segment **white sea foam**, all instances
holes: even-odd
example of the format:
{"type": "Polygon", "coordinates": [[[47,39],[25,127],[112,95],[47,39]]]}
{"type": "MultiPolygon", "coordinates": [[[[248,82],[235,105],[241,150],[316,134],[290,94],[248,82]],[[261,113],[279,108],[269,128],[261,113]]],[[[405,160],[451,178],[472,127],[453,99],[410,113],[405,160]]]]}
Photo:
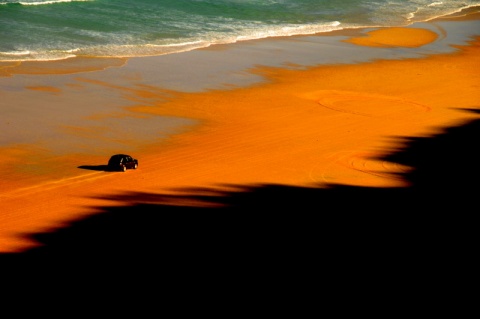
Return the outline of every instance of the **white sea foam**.
{"type": "Polygon", "coordinates": [[[52,61],[66,59],[77,56],[71,52],[61,51],[42,51],[44,52],[36,51],[29,51],[23,50],[25,51],[16,51],[0,52],[0,61],[5,62],[31,61],[52,61]]]}
{"type": "MultiPolygon", "coordinates": [[[[188,42],[174,43],[162,45],[160,46],[165,47],[178,47],[192,45],[198,45],[204,43],[204,41],[186,41],[188,42]]],[[[158,47],[161,45],[148,44],[145,46],[150,47],[148,46],[154,47],[158,47]]]]}
{"type": "Polygon", "coordinates": [[[278,26],[274,28],[266,28],[262,30],[259,30],[255,28],[246,28],[245,30],[235,37],[236,41],[241,41],[259,39],[271,37],[277,37],[297,35],[305,35],[328,32],[342,29],[345,27],[340,27],[341,23],[338,21],[332,21],[334,22],[320,24],[302,25],[290,25],[278,26]]]}
{"type": "Polygon", "coordinates": [[[33,1],[29,2],[23,1],[16,2],[17,4],[26,5],[26,6],[31,5],[44,5],[60,3],[71,2],[84,2],[95,1],[93,0],[48,0],[46,1],[33,1]]]}
{"type": "Polygon", "coordinates": [[[410,21],[414,18],[417,11],[416,12],[412,12],[405,15],[405,18],[409,21],[410,21]]]}
{"type": "Polygon", "coordinates": [[[0,52],[0,55],[5,55],[5,56],[9,55],[16,56],[23,56],[31,54],[30,51],[24,50],[26,51],[14,51],[4,52],[0,52]]]}

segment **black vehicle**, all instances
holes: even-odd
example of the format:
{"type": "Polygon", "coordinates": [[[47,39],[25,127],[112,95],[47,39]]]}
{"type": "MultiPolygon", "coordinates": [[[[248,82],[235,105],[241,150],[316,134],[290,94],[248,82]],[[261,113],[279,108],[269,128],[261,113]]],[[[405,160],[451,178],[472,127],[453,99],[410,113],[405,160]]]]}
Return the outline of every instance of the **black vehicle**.
{"type": "Polygon", "coordinates": [[[109,170],[116,171],[125,171],[128,169],[137,169],[138,165],[138,160],[134,158],[133,159],[130,155],[122,154],[118,154],[111,156],[111,157],[108,162],[108,164],[109,170]]]}

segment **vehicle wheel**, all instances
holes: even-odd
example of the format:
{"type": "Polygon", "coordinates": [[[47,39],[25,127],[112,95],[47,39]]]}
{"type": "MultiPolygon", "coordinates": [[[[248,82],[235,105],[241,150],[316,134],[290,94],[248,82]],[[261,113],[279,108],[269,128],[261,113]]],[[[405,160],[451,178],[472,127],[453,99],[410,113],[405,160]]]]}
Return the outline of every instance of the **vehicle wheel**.
{"type": "Polygon", "coordinates": [[[123,173],[124,172],[127,170],[126,166],[122,166],[123,173]]]}
{"type": "Polygon", "coordinates": [[[138,164],[135,164],[134,167],[134,169],[137,169],[138,168],[138,164]]]}

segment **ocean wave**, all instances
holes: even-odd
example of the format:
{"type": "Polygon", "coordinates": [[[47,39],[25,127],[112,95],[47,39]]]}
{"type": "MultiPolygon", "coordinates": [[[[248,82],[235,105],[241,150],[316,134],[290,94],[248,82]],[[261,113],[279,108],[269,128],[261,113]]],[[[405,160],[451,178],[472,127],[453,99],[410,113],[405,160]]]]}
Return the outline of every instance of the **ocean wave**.
{"type": "Polygon", "coordinates": [[[211,0],[172,1],[148,0],[0,0],[0,4],[17,4],[10,6],[1,6],[0,35],[0,61],[58,60],[75,56],[102,57],[128,57],[160,55],[187,51],[219,44],[225,44],[265,38],[316,34],[345,29],[356,29],[370,27],[391,27],[406,26],[416,22],[425,21],[455,13],[480,5],[480,0],[452,0],[448,1],[422,0],[401,1],[397,0],[342,1],[330,0],[307,0],[267,1],[211,0]],[[61,6],[49,5],[65,3],[61,6]]]}
{"type": "Polygon", "coordinates": [[[269,26],[257,27],[249,25],[243,26],[241,31],[226,34],[211,32],[204,33],[201,38],[185,38],[174,40],[169,40],[161,39],[156,43],[119,44],[113,43],[92,45],[70,49],[61,50],[57,49],[43,50],[16,50],[0,52],[0,62],[7,62],[30,61],[44,61],[61,60],[76,57],[97,57],[106,58],[113,57],[124,58],[146,56],[153,56],[184,52],[220,44],[229,44],[244,41],[274,37],[290,36],[297,35],[305,35],[328,32],[345,28],[339,21],[333,21],[328,23],[305,25],[281,25],[274,27],[269,26]]]}
{"type": "Polygon", "coordinates": [[[5,56],[11,55],[12,56],[26,56],[31,54],[31,52],[27,50],[23,51],[18,51],[4,52],[0,52],[0,56],[4,55],[5,56]]]}
{"type": "Polygon", "coordinates": [[[58,51],[24,51],[14,51],[0,52],[0,62],[13,62],[36,61],[49,61],[62,60],[78,56],[72,52],[76,50],[58,51]]]}
{"type": "Polygon", "coordinates": [[[345,27],[340,27],[341,23],[338,21],[333,21],[333,22],[318,24],[296,25],[281,25],[279,26],[266,28],[259,30],[255,28],[247,28],[241,32],[235,37],[237,41],[242,41],[260,39],[272,37],[292,36],[297,35],[307,35],[312,34],[329,32],[337,30],[344,29],[345,27]]]}
{"type": "Polygon", "coordinates": [[[14,4],[28,6],[45,5],[61,3],[74,2],[91,2],[96,0],[49,0],[43,1],[41,0],[37,1],[33,0],[35,1],[11,1],[3,2],[5,1],[0,2],[0,5],[5,5],[14,4]]]}
{"type": "Polygon", "coordinates": [[[405,15],[406,18],[409,23],[425,21],[430,21],[442,17],[460,13],[471,8],[475,8],[480,6],[480,4],[455,3],[443,2],[439,1],[437,2],[433,2],[423,6],[418,6],[414,11],[410,12],[405,15]]]}

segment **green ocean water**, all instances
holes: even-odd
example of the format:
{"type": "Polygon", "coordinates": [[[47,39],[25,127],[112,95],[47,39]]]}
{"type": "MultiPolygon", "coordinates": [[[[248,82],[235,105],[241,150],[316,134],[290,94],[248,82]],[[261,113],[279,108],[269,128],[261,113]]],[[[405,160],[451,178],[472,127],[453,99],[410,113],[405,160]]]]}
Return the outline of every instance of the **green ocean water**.
{"type": "Polygon", "coordinates": [[[76,56],[123,57],[152,56],[186,51],[222,43],[231,43],[252,39],[326,32],[334,30],[375,26],[404,26],[457,12],[470,7],[480,6],[480,1],[470,0],[464,1],[396,0],[228,0],[42,0],[0,0],[0,61],[58,60],[76,56]]]}

